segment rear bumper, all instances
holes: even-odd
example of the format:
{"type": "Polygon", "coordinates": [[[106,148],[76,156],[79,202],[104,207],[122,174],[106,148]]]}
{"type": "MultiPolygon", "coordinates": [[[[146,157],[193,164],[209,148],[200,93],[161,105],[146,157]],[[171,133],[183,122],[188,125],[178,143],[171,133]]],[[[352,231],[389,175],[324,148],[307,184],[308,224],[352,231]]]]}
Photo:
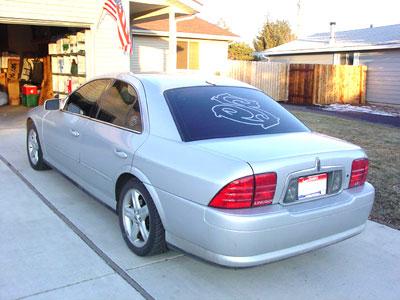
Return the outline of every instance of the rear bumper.
{"type": "MultiPolygon", "coordinates": [[[[184,230],[176,231],[172,223],[172,231],[167,229],[167,241],[173,245],[186,251],[218,264],[234,267],[247,267],[279,260],[338,242],[360,233],[364,228],[374,201],[374,188],[368,182],[364,186],[348,190],[344,190],[341,194],[327,198],[289,206],[273,205],[258,208],[232,211],[214,209],[189,203],[188,209],[185,213],[190,216],[192,230],[184,230]]],[[[181,206],[180,211],[187,210],[181,206]]]]}

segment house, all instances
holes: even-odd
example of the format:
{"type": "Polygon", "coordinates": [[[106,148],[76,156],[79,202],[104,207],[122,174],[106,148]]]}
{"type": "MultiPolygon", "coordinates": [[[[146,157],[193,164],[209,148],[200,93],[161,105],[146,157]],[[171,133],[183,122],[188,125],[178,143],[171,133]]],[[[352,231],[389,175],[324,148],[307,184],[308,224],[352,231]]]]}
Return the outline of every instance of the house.
{"type": "Polygon", "coordinates": [[[117,32],[115,20],[103,10],[104,0],[51,0],[15,0],[11,1],[0,1],[0,56],[2,77],[0,77],[0,87],[7,69],[8,57],[31,58],[36,59],[40,57],[51,56],[51,63],[54,93],[66,94],[68,85],[72,82],[72,86],[79,85],[96,75],[115,72],[172,72],[183,69],[196,70],[211,73],[220,72],[228,58],[228,42],[238,37],[232,33],[195,16],[202,9],[202,3],[197,0],[120,0],[128,19],[133,40],[133,49],[132,53],[122,51],[117,32]],[[78,74],[72,74],[71,64],[78,64],[78,74]]]}
{"type": "MultiPolygon", "coordinates": [[[[207,73],[219,73],[223,71],[227,62],[228,42],[236,39],[238,36],[227,30],[210,23],[194,15],[189,16],[181,16],[176,18],[176,33],[177,39],[176,70],[198,70],[207,73]]],[[[169,49],[169,20],[164,16],[148,19],[134,19],[132,24],[133,44],[133,54],[131,60],[131,68],[132,72],[164,72],[168,70],[167,65],[167,57],[169,49]]]]}
{"type": "Polygon", "coordinates": [[[356,65],[367,65],[368,69],[367,74],[367,83],[366,100],[371,103],[395,105],[400,105],[400,24],[362,29],[335,32],[335,23],[331,23],[331,32],[319,33],[303,38],[298,39],[282,45],[267,50],[263,52],[263,56],[272,62],[315,64],[333,64],[356,65]]]}

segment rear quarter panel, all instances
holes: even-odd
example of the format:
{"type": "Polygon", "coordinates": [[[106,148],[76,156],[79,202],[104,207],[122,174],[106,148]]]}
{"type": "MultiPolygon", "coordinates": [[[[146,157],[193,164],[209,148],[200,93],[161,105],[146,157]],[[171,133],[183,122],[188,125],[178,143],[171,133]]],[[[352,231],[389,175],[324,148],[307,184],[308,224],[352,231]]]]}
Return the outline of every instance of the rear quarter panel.
{"type": "Polygon", "coordinates": [[[148,139],[136,153],[134,158],[133,165],[146,176],[146,180],[145,184],[149,184],[160,190],[202,205],[207,205],[219,190],[228,183],[236,179],[253,174],[251,168],[246,162],[192,147],[188,143],[173,141],[167,139],[154,136],[150,136],[148,139]]]}

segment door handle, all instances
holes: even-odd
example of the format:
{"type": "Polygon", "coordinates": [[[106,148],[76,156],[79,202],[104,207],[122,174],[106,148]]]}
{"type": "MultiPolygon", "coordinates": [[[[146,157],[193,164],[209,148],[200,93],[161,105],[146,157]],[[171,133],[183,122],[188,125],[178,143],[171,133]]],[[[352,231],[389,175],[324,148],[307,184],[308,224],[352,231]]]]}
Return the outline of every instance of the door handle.
{"type": "Polygon", "coordinates": [[[114,153],[119,157],[125,159],[128,157],[127,153],[125,153],[125,152],[118,149],[114,149],[114,153]]]}
{"type": "Polygon", "coordinates": [[[74,130],[71,129],[70,132],[74,137],[79,137],[79,135],[80,135],[78,131],[74,130]]]}

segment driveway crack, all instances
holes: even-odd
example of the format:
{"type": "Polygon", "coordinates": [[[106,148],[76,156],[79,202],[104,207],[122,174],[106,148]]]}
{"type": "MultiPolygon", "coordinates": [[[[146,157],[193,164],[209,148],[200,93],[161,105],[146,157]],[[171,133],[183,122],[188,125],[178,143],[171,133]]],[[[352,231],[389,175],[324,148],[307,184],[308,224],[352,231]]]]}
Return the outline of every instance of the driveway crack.
{"type": "Polygon", "coordinates": [[[134,267],[126,269],[125,270],[125,271],[129,271],[146,267],[157,264],[173,260],[184,256],[184,254],[178,254],[172,257],[164,258],[157,260],[144,264],[134,267]]]}
{"type": "Polygon", "coordinates": [[[61,289],[77,285],[87,282],[99,279],[113,275],[117,274],[114,272],[111,273],[108,273],[103,275],[87,279],[82,280],[77,282],[75,282],[65,285],[49,289],[45,290],[35,293],[17,298],[17,300],[22,299],[26,299],[35,296],[58,290],[61,289]]]}

